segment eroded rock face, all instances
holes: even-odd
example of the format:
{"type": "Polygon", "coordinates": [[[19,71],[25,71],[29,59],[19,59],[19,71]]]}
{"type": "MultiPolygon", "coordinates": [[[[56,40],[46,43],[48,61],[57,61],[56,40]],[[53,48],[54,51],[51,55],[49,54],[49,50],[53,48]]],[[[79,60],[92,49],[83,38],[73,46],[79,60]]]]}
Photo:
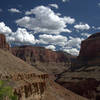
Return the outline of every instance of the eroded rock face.
{"type": "Polygon", "coordinates": [[[42,96],[43,96],[45,91],[46,91],[47,85],[46,87],[46,82],[48,78],[48,74],[43,74],[37,75],[34,73],[18,73],[14,74],[10,74],[8,75],[0,74],[0,79],[2,80],[6,80],[8,81],[9,79],[9,83],[12,88],[13,86],[14,95],[15,93],[18,97],[18,100],[28,100],[26,99],[30,100],[32,99],[37,100],[41,100],[42,96]]]}
{"type": "Polygon", "coordinates": [[[69,57],[62,52],[59,52],[53,51],[49,49],[45,49],[44,47],[40,47],[26,46],[23,46],[19,47],[13,47],[12,50],[12,54],[20,58],[33,66],[35,66],[38,70],[49,73],[50,74],[54,73],[53,74],[59,73],[67,69],[69,65],[70,62],[69,57]]]}
{"type": "Polygon", "coordinates": [[[38,47],[26,46],[22,46],[20,47],[16,47],[12,48],[12,53],[16,56],[22,58],[22,59],[27,61],[29,56],[30,58],[30,62],[32,61],[35,62],[39,62],[37,61],[42,62],[67,62],[67,57],[61,52],[58,53],[48,49],[46,49],[43,47],[38,47]]]}
{"type": "Polygon", "coordinates": [[[1,34],[0,35],[0,48],[9,50],[9,45],[6,41],[5,35],[1,34]]]}
{"type": "Polygon", "coordinates": [[[100,33],[97,33],[92,35],[81,43],[81,48],[78,58],[78,60],[85,62],[90,65],[91,65],[95,64],[93,65],[100,64],[100,60],[99,62],[100,58],[100,33]]]}

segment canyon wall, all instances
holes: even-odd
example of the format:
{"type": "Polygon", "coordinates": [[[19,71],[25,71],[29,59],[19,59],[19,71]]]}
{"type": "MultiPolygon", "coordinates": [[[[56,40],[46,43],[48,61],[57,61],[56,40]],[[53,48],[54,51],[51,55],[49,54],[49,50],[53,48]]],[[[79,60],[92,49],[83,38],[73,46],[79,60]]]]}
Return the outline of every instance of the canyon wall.
{"type": "Polygon", "coordinates": [[[70,59],[71,55],[65,54],[64,52],[60,52],[59,50],[59,52],[50,50],[51,49],[45,49],[44,47],[40,47],[26,46],[22,46],[20,47],[15,47],[11,48],[12,52],[12,54],[20,58],[25,61],[39,70],[43,72],[46,72],[50,74],[56,74],[62,72],[68,68],[69,68],[70,64],[70,59]]]}
{"type": "Polygon", "coordinates": [[[82,41],[81,45],[81,49],[79,54],[78,59],[79,60],[82,62],[86,62],[87,65],[98,65],[99,64],[100,66],[100,33],[96,33],[90,36],[90,37],[83,41],[82,41]]]}
{"type": "Polygon", "coordinates": [[[9,48],[10,48],[8,43],[6,41],[5,35],[1,34],[0,35],[0,48],[7,50],[9,50],[9,48]]]}
{"type": "Polygon", "coordinates": [[[92,35],[85,40],[83,42],[82,40],[81,47],[79,55],[75,61],[76,62],[71,63],[71,67],[70,70],[67,70],[59,74],[58,75],[57,82],[61,85],[70,90],[80,95],[88,98],[92,100],[100,100],[100,33],[96,33],[92,35]]]}

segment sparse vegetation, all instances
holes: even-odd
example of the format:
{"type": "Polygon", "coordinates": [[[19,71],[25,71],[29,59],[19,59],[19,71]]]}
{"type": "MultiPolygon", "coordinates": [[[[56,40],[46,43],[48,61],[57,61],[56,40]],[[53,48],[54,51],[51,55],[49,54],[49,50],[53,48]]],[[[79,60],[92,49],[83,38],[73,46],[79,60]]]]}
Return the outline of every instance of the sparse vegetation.
{"type": "Polygon", "coordinates": [[[6,81],[0,80],[0,100],[6,100],[7,97],[9,100],[18,100],[17,96],[15,95],[14,94],[11,87],[7,85],[6,86],[6,81]]]}

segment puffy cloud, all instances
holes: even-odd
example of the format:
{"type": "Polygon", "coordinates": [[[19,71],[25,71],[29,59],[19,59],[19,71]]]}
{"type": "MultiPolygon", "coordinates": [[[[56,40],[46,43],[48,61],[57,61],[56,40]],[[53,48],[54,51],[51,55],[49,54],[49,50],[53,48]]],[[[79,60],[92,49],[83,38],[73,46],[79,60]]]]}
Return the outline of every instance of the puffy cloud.
{"type": "Polygon", "coordinates": [[[66,45],[62,48],[60,49],[62,50],[69,53],[73,55],[78,55],[79,53],[80,46],[81,42],[83,39],[84,38],[78,38],[80,37],[75,38],[73,37],[69,37],[69,39],[66,43],[66,45]]]}
{"type": "Polygon", "coordinates": [[[14,32],[9,36],[7,38],[8,42],[13,43],[15,43],[17,45],[22,45],[22,44],[26,45],[31,44],[35,44],[36,43],[35,38],[31,33],[30,35],[28,31],[27,33],[27,30],[23,28],[18,28],[16,32],[14,32]]]}
{"type": "Polygon", "coordinates": [[[92,26],[92,29],[99,30],[100,30],[100,27],[98,27],[92,26]]]}
{"type": "Polygon", "coordinates": [[[55,51],[56,47],[53,45],[49,45],[44,47],[47,49],[50,49],[54,51],[55,51]]]}
{"type": "Polygon", "coordinates": [[[42,33],[55,34],[60,34],[62,32],[66,32],[70,33],[71,32],[68,28],[67,30],[67,25],[65,24],[73,24],[75,21],[75,19],[70,17],[61,17],[48,7],[43,6],[39,6],[35,8],[30,10],[31,11],[28,11],[24,14],[28,15],[33,14],[36,16],[34,17],[32,17],[26,16],[20,19],[16,20],[16,23],[20,26],[24,27],[30,30],[32,30],[36,33],[40,33],[38,32],[42,33]]]}
{"type": "Polygon", "coordinates": [[[38,43],[47,44],[53,45],[64,46],[65,45],[67,41],[67,37],[60,35],[52,35],[42,34],[44,35],[39,35],[39,38],[38,43]]]}
{"type": "Polygon", "coordinates": [[[7,10],[10,12],[15,13],[20,13],[22,12],[15,8],[11,8],[7,10]]]}
{"type": "Polygon", "coordinates": [[[81,33],[81,36],[89,37],[91,34],[87,33],[81,33]]]}
{"type": "Polygon", "coordinates": [[[66,48],[62,51],[64,51],[70,54],[77,56],[79,54],[79,50],[75,48],[66,48]]]}
{"type": "Polygon", "coordinates": [[[57,9],[59,8],[57,4],[50,4],[48,5],[57,9]]]}
{"type": "Polygon", "coordinates": [[[68,24],[73,24],[75,21],[75,19],[70,17],[64,17],[63,20],[65,22],[68,24]]]}
{"type": "Polygon", "coordinates": [[[81,40],[82,42],[83,38],[80,38],[76,37],[78,38],[68,37],[70,38],[66,44],[67,47],[71,47],[72,49],[72,47],[76,48],[80,48],[81,40]]]}
{"type": "Polygon", "coordinates": [[[11,33],[13,31],[9,28],[11,27],[6,26],[4,22],[0,22],[0,33],[7,34],[11,33]]]}
{"type": "Polygon", "coordinates": [[[62,2],[69,2],[71,0],[62,0],[62,2]]]}
{"type": "Polygon", "coordinates": [[[81,23],[79,24],[74,26],[75,29],[82,30],[89,30],[90,28],[91,27],[87,24],[83,24],[81,23]]]}
{"type": "Polygon", "coordinates": [[[15,44],[19,44],[17,45],[21,44],[19,45],[24,44],[35,44],[36,42],[35,37],[31,34],[24,28],[18,28],[16,32],[12,32],[12,30],[7,26],[6,26],[4,22],[0,22],[0,33],[5,34],[7,41],[12,44],[12,43],[15,44]]]}
{"type": "MultiPolygon", "coordinates": [[[[32,45],[36,43],[41,44],[42,44],[46,47],[45,48],[51,49],[55,51],[56,47],[59,46],[60,46],[61,50],[65,51],[72,54],[73,55],[78,55],[80,47],[80,44],[83,39],[83,38],[76,37],[78,38],[70,37],[68,38],[65,36],[57,34],[58,35],[50,34],[52,35],[48,34],[43,34],[39,35],[39,39],[37,41],[35,38],[33,34],[29,32],[24,28],[18,28],[16,32],[12,32],[12,30],[7,26],[6,26],[4,22],[0,22],[0,33],[2,33],[6,35],[7,40],[10,44],[21,45],[32,45]],[[45,46],[46,45],[48,46],[45,46]]],[[[80,35],[85,35],[85,34],[88,35],[86,33],[84,34],[83,33],[80,35]]]]}

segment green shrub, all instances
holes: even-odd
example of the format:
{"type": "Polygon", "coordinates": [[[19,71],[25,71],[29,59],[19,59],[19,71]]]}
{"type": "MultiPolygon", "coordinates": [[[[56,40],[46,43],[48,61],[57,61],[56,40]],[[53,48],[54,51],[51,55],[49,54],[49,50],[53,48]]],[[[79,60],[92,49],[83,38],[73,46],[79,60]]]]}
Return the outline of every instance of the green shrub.
{"type": "Polygon", "coordinates": [[[0,80],[0,100],[5,100],[6,96],[7,98],[8,96],[9,100],[18,100],[17,96],[15,95],[14,94],[11,87],[7,85],[6,86],[6,81],[4,81],[0,80]]]}

